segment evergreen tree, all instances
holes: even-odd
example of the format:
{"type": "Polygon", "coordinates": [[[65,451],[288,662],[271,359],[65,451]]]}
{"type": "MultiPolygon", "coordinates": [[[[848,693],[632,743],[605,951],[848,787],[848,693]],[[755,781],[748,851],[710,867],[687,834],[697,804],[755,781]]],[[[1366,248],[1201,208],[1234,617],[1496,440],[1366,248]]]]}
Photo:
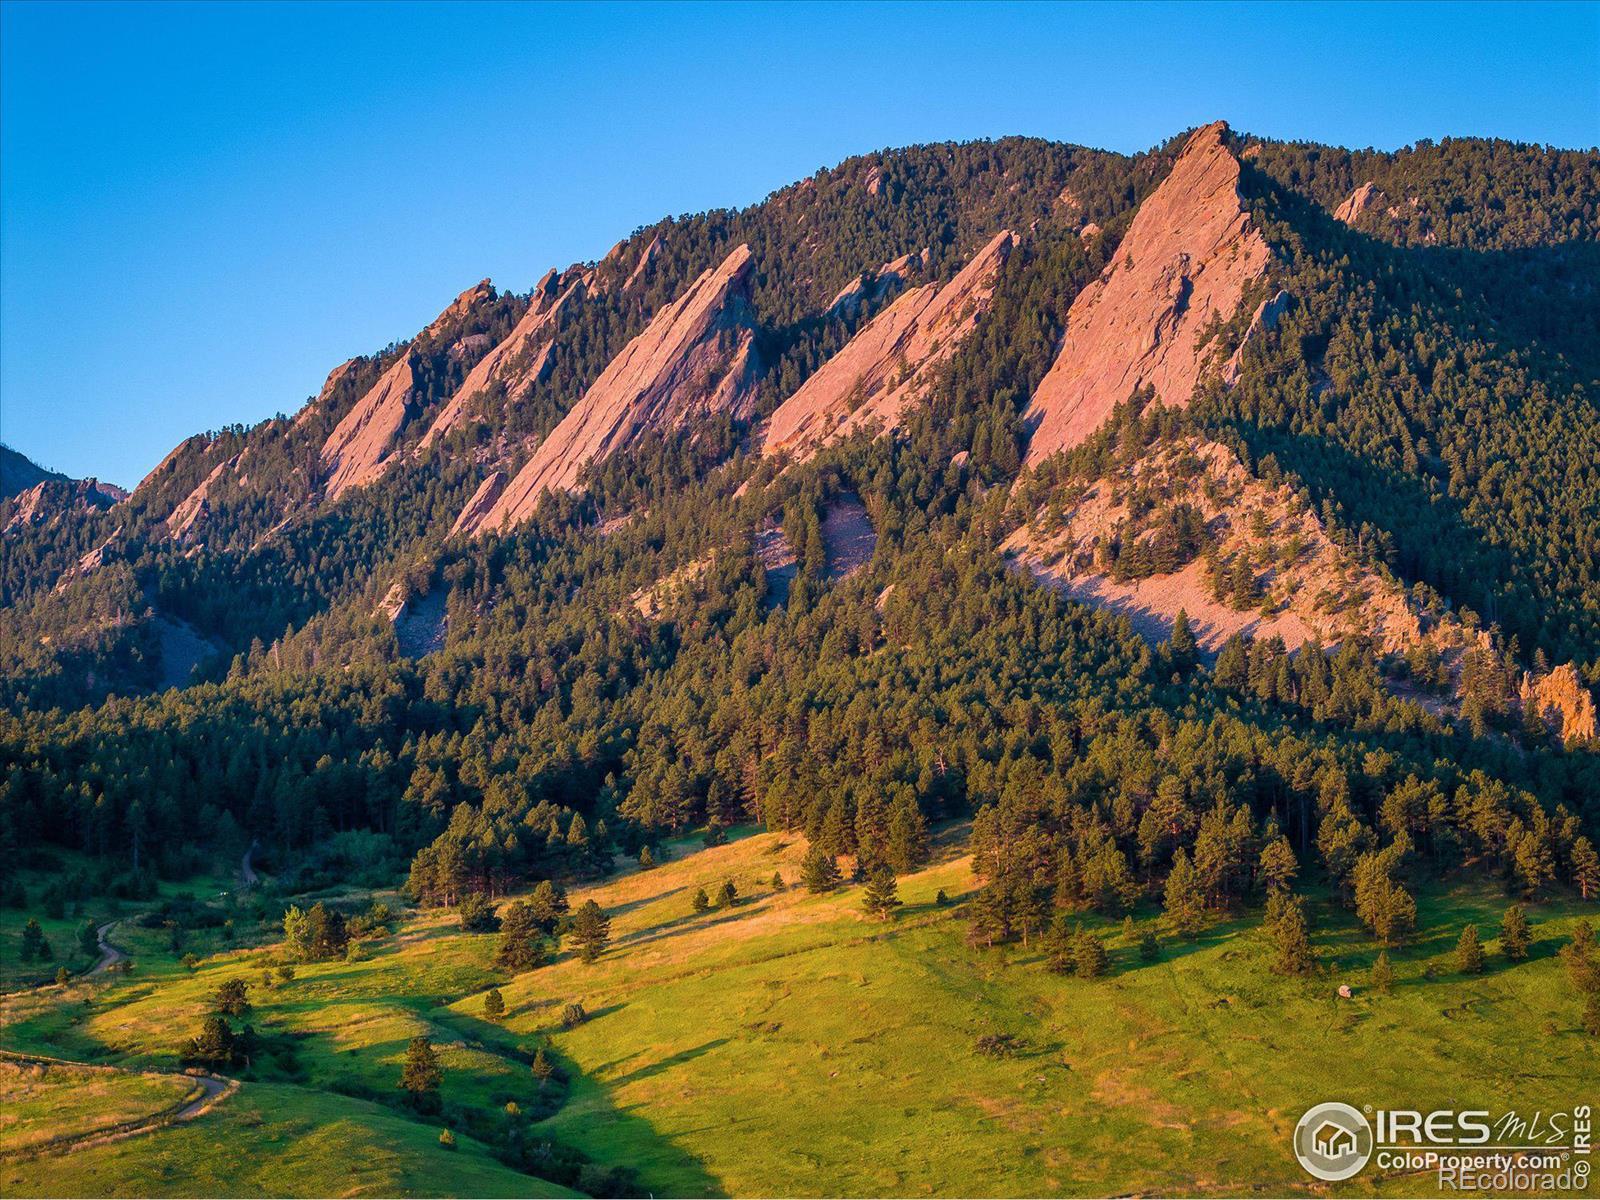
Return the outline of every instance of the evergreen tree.
{"type": "Polygon", "coordinates": [[[580,906],[573,918],[572,938],[584,963],[593,963],[604,953],[609,943],[610,919],[595,901],[591,899],[580,906]]]}
{"type": "Polygon", "coordinates": [[[693,913],[698,914],[706,912],[710,906],[710,901],[705,889],[702,887],[697,889],[691,900],[691,908],[693,913]]]}
{"type": "Polygon", "coordinates": [[[25,962],[34,960],[49,961],[53,959],[53,951],[47,937],[36,918],[29,918],[24,928],[19,949],[19,958],[25,962]]]}
{"type": "Polygon", "coordinates": [[[1057,913],[1041,942],[1047,969],[1054,973],[1064,975],[1073,974],[1076,969],[1076,931],[1070,927],[1065,913],[1057,913]]]}
{"type": "Polygon", "coordinates": [[[442,1068],[437,1054],[428,1036],[417,1036],[410,1039],[403,1065],[400,1085],[411,1105],[420,1112],[437,1112],[439,1108],[439,1094],[442,1083],[442,1068]]]}
{"type": "Polygon", "coordinates": [[[1381,951],[1371,971],[1371,983],[1374,990],[1380,994],[1387,995],[1391,993],[1393,984],[1393,970],[1387,951],[1381,951]]]}
{"type": "Polygon", "coordinates": [[[1198,645],[1185,609],[1180,607],[1175,619],[1168,645],[1168,650],[1174,669],[1181,673],[1187,673],[1198,661],[1198,645]]]}
{"type": "Polygon", "coordinates": [[[549,959],[543,930],[532,905],[524,901],[515,901],[507,907],[501,920],[500,938],[497,947],[495,961],[497,968],[514,974],[529,971],[545,964],[549,959]]]}
{"type": "Polygon", "coordinates": [[[230,979],[219,985],[214,997],[214,1007],[220,1013],[235,1017],[241,1016],[248,1012],[251,1006],[248,1000],[248,985],[241,979],[230,979]]]}
{"type": "Polygon", "coordinates": [[[1139,942],[1139,952],[1141,960],[1147,963],[1154,963],[1160,959],[1160,942],[1154,930],[1146,930],[1139,942]]]}
{"type": "Polygon", "coordinates": [[[1464,974],[1480,974],[1484,968],[1484,956],[1481,943],[1475,926],[1469,924],[1463,930],[1458,940],[1455,953],[1457,969],[1464,974]]]}
{"type": "Polygon", "coordinates": [[[201,1032],[187,1043],[182,1056],[185,1061],[218,1069],[233,1065],[237,1057],[238,1041],[226,1018],[220,1014],[214,1013],[204,1017],[201,1032]]]}
{"type": "Polygon", "coordinates": [[[554,1067],[547,1056],[545,1048],[541,1045],[536,1050],[530,1069],[535,1078],[539,1080],[541,1087],[554,1075],[554,1067]]]}
{"type": "Polygon", "coordinates": [[[802,879],[809,892],[822,893],[832,890],[841,883],[842,877],[835,856],[814,844],[807,853],[802,864],[802,879]]]}
{"type": "Polygon", "coordinates": [[[641,870],[650,870],[656,866],[655,859],[648,844],[640,848],[638,856],[638,862],[641,870]]]}
{"type": "Polygon", "coordinates": [[[1589,1036],[1600,1038],[1600,992],[1590,992],[1586,998],[1580,1022],[1582,1028],[1589,1036]]]}
{"type": "Polygon", "coordinates": [[[865,890],[863,904],[868,913],[881,920],[888,920],[894,909],[902,904],[897,893],[897,884],[893,870],[886,864],[880,864],[871,869],[865,890]]]}
{"type": "Polygon", "coordinates": [[[1077,934],[1075,950],[1075,970],[1078,977],[1085,979],[1096,978],[1104,974],[1109,966],[1109,956],[1102,940],[1092,932],[1084,931],[1077,934]]]}
{"type": "Polygon", "coordinates": [[[1280,835],[1265,845],[1260,856],[1259,871],[1261,881],[1268,890],[1276,892],[1287,892],[1298,872],[1298,861],[1287,837],[1280,835]]]}
{"type": "Polygon", "coordinates": [[[463,896],[458,907],[458,912],[461,929],[469,933],[494,933],[500,929],[501,922],[495,911],[494,903],[482,892],[470,892],[463,896]]]}
{"type": "Polygon", "coordinates": [[[550,880],[543,880],[533,889],[528,901],[533,915],[541,930],[548,935],[554,935],[559,929],[563,919],[569,911],[569,902],[564,888],[550,880]]]}
{"type": "Polygon", "coordinates": [[[783,892],[786,888],[786,884],[781,873],[775,872],[771,881],[771,886],[774,892],[783,892]]]}
{"type": "Polygon", "coordinates": [[[737,888],[731,879],[726,879],[718,890],[717,901],[718,907],[726,908],[734,906],[737,902],[738,897],[737,888]]]}
{"type": "Polygon", "coordinates": [[[485,995],[484,1004],[484,1012],[486,1019],[497,1022],[504,1016],[506,1008],[503,996],[498,987],[491,987],[485,995]]]}
{"type": "Polygon", "coordinates": [[[1525,960],[1528,956],[1531,939],[1530,929],[1523,906],[1514,904],[1508,907],[1503,919],[1501,931],[1501,950],[1512,963],[1525,960]]]}
{"type": "Polygon", "coordinates": [[[1309,926],[1301,897],[1289,896],[1276,913],[1269,927],[1276,948],[1275,967],[1279,972],[1290,975],[1309,975],[1316,969],[1316,955],[1310,939],[1309,926]]]}
{"type": "Polygon", "coordinates": [[[313,955],[313,943],[311,926],[304,912],[292,904],[285,912],[282,919],[285,953],[294,961],[309,961],[313,955]]]}
{"type": "Polygon", "coordinates": [[[929,833],[926,821],[913,795],[907,790],[896,801],[892,808],[889,821],[886,854],[887,863],[897,872],[909,872],[928,861],[929,853],[929,833]]]}
{"type": "Polygon", "coordinates": [[[1579,891],[1582,898],[1586,901],[1600,894],[1600,855],[1587,837],[1580,835],[1573,840],[1569,855],[1572,871],[1572,883],[1579,891]]]}
{"type": "Polygon", "coordinates": [[[91,958],[97,958],[99,954],[99,940],[97,926],[90,920],[80,928],[78,934],[79,950],[85,955],[91,958]]]}
{"type": "Polygon", "coordinates": [[[1193,937],[1204,925],[1205,899],[1198,879],[1186,851],[1180,848],[1176,854],[1164,888],[1164,907],[1167,918],[1175,932],[1186,937],[1193,937]]]}

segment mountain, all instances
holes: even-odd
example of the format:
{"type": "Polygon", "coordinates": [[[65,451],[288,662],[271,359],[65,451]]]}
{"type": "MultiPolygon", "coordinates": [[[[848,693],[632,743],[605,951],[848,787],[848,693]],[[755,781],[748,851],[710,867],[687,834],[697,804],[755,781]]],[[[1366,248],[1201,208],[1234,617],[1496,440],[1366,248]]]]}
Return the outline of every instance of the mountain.
{"type": "MultiPolygon", "coordinates": [[[[632,232],[599,261],[548,270],[527,295],[476,283],[409,338],[346,359],[294,413],[187,437],[126,498],[72,504],[69,518],[7,522],[0,592],[9,782],[0,817],[42,843],[96,847],[111,873],[132,871],[130,837],[162,847],[137,870],[180,871],[188,830],[229,827],[331,879],[358,831],[428,899],[588,873],[672,836],[759,821],[866,863],[927,823],[970,818],[984,892],[979,942],[1017,938],[1044,909],[1158,903],[1176,861],[1231,847],[1288,839],[1297,862],[1347,900],[1358,861],[1397,846],[1417,878],[1484,869],[1534,891],[1568,886],[1598,831],[1593,689],[1600,680],[1600,351],[1595,247],[1600,243],[1600,162],[1595,154],[1466,138],[1383,153],[1262,140],[1213,123],[1133,157],[1028,139],[917,146],[849,159],[746,207],[664,220],[632,232]]],[[[1248,904],[1254,866],[1210,881],[1211,908],[1248,904]]]]}
{"type": "Polygon", "coordinates": [[[6,531],[17,530],[51,522],[62,516],[89,509],[105,509],[125,498],[127,494],[122,488],[95,479],[73,480],[62,474],[44,469],[18,452],[0,444],[0,528],[6,531]]]}

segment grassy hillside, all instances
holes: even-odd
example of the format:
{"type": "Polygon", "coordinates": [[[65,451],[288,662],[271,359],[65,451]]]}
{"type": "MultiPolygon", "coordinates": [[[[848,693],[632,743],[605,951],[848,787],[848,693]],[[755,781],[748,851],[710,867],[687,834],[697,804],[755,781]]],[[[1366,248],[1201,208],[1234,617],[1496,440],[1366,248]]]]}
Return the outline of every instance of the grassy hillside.
{"type": "MultiPolygon", "coordinates": [[[[1323,1098],[1375,1104],[1497,1106],[1513,1085],[1519,1109],[1562,1107],[1585,1095],[1599,1065],[1554,952],[1576,916],[1566,904],[1535,906],[1533,957],[1513,967],[1493,951],[1504,897],[1478,888],[1423,894],[1417,943],[1397,954],[1393,995],[1368,991],[1372,944],[1335,908],[1318,906],[1324,975],[1309,982],[1278,977],[1254,920],[1221,925],[1143,965],[1123,928],[1087,918],[1111,948],[1111,975],[1091,982],[1049,974],[1035,947],[985,951],[967,947],[962,901],[976,886],[960,846],[947,837],[940,862],[899,882],[904,905],[888,923],[867,917],[858,886],[815,897],[797,886],[803,841],[765,833],[706,851],[680,843],[671,862],[572,895],[599,901],[612,916],[612,948],[592,966],[571,955],[508,982],[491,968],[495,938],[461,933],[451,912],[416,913],[356,960],[297,966],[294,980],[268,989],[259,980],[275,946],[213,953],[190,971],[155,943],[144,946],[132,977],[7,1001],[5,1046],[143,1068],[168,1069],[223,979],[251,981],[252,1021],[270,1048],[240,1092],[192,1124],[0,1173],[3,1191],[96,1195],[131,1187],[159,1194],[554,1194],[558,1189],[498,1164],[464,1129],[454,1154],[438,1146],[438,1127],[393,1103],[407,1039],[426,1033],[442,1051],[446,1110],[480,1114],[471,1131],[489,1138],[504,1120],[536,1121],[534,1131],[603,1165],[632,1168],[642,1189],[659,1194],[1039,1194],[1311,1192],[1288,1147],[1299,1113],[1323,1098]],[[1465,922],[1477,923],[1492,952],[1484,976],[1455,975],[1450,952],[1465,922]],[[695,889],[714,894],[728,878],[742,896],[735,907],[692,913],[695,889]],[[569,1082],[541,1085],[525,1064],[546,1043],[569,1082]],[[499,1024],[483,1019],[483,992],[498,981],[509,1011],[499,1024]],[[1016,1039],[1010,1054],[980,1054],[977,1040],[998,1033],[1016,1039]],[[576,1001],[589,1016],[564,1029],[562,1011],[576,1001]]],[[[1422,1194],[1430,1180],[1364,1175],[1340,1193],[1422,1194]]]]}

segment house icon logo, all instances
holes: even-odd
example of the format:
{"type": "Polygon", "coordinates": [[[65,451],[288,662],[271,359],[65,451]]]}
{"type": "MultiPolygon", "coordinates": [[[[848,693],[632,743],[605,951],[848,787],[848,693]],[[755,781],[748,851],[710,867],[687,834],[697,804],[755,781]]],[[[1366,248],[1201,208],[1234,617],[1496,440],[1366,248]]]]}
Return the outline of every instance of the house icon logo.
{"type": "Polygon", "coordinates": [[[1307,1172],[1317,1179],[1329,1182],[1338,1182],[1352,1177],[1365,1167],[1373,1152],[1374,1142],[1372,1129],[1364,1114],[1352,1106],[1336,1101],[1316,1105],[1307,1111],[1296,1126],[1293,1141],[1296,1157],[1307,1172]]]}

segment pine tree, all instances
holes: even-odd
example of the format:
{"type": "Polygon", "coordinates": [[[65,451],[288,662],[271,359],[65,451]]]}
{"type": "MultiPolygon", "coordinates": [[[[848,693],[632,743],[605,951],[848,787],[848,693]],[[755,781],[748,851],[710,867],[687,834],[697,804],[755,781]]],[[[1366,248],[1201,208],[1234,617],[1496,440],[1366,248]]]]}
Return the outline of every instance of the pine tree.
{"type": "Polygon", "coordinates": [[[231,979],[221,983],[214,996],[214,1007],[218,1012],[235,1017],[244,1015],[251,1007],[247,997],[248,985],[241,979],[231,979]]]}
{"type": "Polygon", "coordinates": [[[1287,892],[1298,872],[1298,862],[1287,836],[1279,835],[1263,848],[1259,861],[1259,873],[1263,884],[1270,891],[1287,892]]]}
{"type": "Polygon", "coordinates": [[[1077,934],[1075,950],[1075,971],[1079,978],[1087,979],[1100,977],[1107,971],[1109,964],[1109,956],[1101,939],[1091,932],[1084,931],[1077,934]]]}
{"type": "Polygon", "coordinates": [[[529,896],[528,904],[539,927],[548,935],[554,935],[560,927],[563,917],[569,912],[569,905],[565,890],[553,881],[547,880],[540,882],[529,896]]]}
{"type": "Polygon", "coordinates": [[[584,963],[593,963],[602,955],[609,944],[610,919],[592,898],[579,908],[573,919],[572,938],[584,963]]]}
{"type": "Polygon", "coordinates": [[[504,1016],[506,1008],[503,996],[498,987],[491,987],[485,995],[484,1004],[484,1011],[486,1019],[493,1021],[498,1021],[504,1016]]]}
{"type": "Polygon", "coordinates": [[[201,1032],[187,1043],[182,1057],[187,1061],[216,1068],[231,1066],[237,1057],[237,1039],[226,1018],[219,1014],[213,1013],[204,1018],[201,1032]]]}
{"type": "Polygon", "coordinates": [[[813,845],[802,862],[802,879],[809,892],[816,893],[823,893],[831,890],[838,886],[843,879],[835,857],[817,845],[813,845]]]}
{"type": "Polygon", "coordinates": [[[29,918],[24,928],[19,949],[19,957],[23,962],[35,960],[48,961],[53,960],[53,950],[37,918],[29,918]]]}
{"type": "Polygon", "coordinates": [[[1174,930],[1182,936],[1189,937],[1197,933],[1204,924],[1204,896],[1198,879],[1186,851],[1180,847],[1176,854],[1164,888],[1164,906],[1167,917],[1174,930]]]}
{"type": "Polygon", "coordinates": [[[537,1049],[530,1068],[532,1074],[539,1080],[541,1087],[554,1075],[554,1067],[549,1060],[544,1047],[540,1045],[537,1049]]]}
{"type": "Polygon", "coordinates": [[[888,830],[886,856],[889,865],[897,872],[910,872],[927,861],[929,854],[929,833],[926,821],[909,788],[895,803],[891,812],[888,830]]]}
{"type": "Polygon", "coordinates": [[[693,913],[698,914],[706,912],[710,906],[710,901],[705,889],[702,887],[697,889],[691,900],[691,908],[693,913]]]}
{"type": "Polygon", "coordinates": [[[1469,924],[1463,930],[1458,940],[1455,953],[1457,969],[1464,974],[1480,974],[1484,968],[1484,957],[1481,943],[1475,926],[1469,924]]]}
{"type": "Polygon", "coordinates": [[[1073,974],[1076,969],[1076,931],[1069,927],[1066,913],[1057,913],[1041,942],[1047,969],[1054,973],[1064,975],[1073,974]]]}
{"type": "Polygon", "coordinates": [[[771,887],[776,892],[783,892],[786,888],[786,884],[781,873],[775,872],[771,881],[771,887]]]}
{"type": "Polygon", "coordinates": [[[1139,952],[1141,960],[1147,963],[1154,963],[1160,959],[1160,942],[1154,930],[1146,930],[1139,943],[1139,952]]]}
{"type": "Polygon", "coordinates": [[[863,902],[867,912],[881,920],[887,920],[892,914],[894,909],[902,904],[897,894],[897,885],[894,873],[887,864],[879,864],[871,871],[866,887],[863,902]]]}
{"type": "Polygon", "coordinates": [[[648,870],[656,867],[656,861],[648,844],[641,847],[638,856],[638,862],[641,870],[648,870]]]}
{"type": "Polygon", "coordinates": [[[1185,673],[1193,667],[1198,660],[1198,646],[1185,609],[1180,607],[1175,619],[1168,645],[1169,653],[1175,670],[1185,673]]]}
{"type": "Polygon", "coordinates": [[[1579,835],[1573,842],[1569,854],[1572,870],[1572,882],[1578,889],[1585,902],[1600,893],[1600,856],[1591,842],[1586,836],[1579,835]]]}
{"type": "Polygon", "coordinates": [[[1513,904],[1507,910],[1503,919],[1501,933],[1501,950],[1512,963],[1524,960],[1528,957],[1531,938],[1530,929],[1523,906],[1513,904]]]}
{"type": "Polygon", "coordinates": [[[296,906],[292,905],[283,913],[282,926],[284,935],[285,953],[294,961],[309,961],[313,953],[311,927],[305,913],[296,906]]]}
{"type": "Polygon", "coordinates": [[[1393,972],[1390,960],[1386,951],[1381,951],[1373,966],[1371,973],[1371,983],[1374,990],[1380,994],[1387,995],[1391,993],[1393,984],[1393,972]]]}
{"type": "Polygon", "coordinates": [[[495,912],[494,904],[487,896],[478,892],[472,892],[463,896],[458,907],[460,925],[463,931],[471,933],[492,933],[498,931],[501,923],[495,912]]]}
{"type": "Polygon", "coordinates": [[[1292,975],[1307,975],[1315,971],[1316,955],[1310,939],[1309,928],[1302,899],[1291,896],[1280,907],[1269,926],[1276,948],[1275,967],[1282,973],[1292,975]]]}
{"type": "Polygon", "coordinates": [[[91,958],[96,958],[100,954],[99,947],[98,929],[91,920],[79,929],[78,936],[79,948],[83,954],[91,958]]]}
{"type": "Polygon", "coordinates": [[[439,1104],[439,1091],[442,1084],[442,1070],[437,1053],[426,1036],[416,1036],[410,1040],[403,1065],[400,1086],[413,1106],[423,1112],[437,1111],[439,1104]]]}
{"type": "Polygon", "coordinates": [[[717,905],[721,908],[728,908],[737,904],[738,896],[737,888],[731,879],[727,879],[722,883],[717,896],[717,905]]]}
{"type": "Polygon", "coordinates": [[[532,905],[524,901],[515,901],[507,907],[501,921],[500,939],[496,950],[495,965],[501,970],[516,974],[534,969],[545,964],[549,958],[543,932],[532,905]]]}

